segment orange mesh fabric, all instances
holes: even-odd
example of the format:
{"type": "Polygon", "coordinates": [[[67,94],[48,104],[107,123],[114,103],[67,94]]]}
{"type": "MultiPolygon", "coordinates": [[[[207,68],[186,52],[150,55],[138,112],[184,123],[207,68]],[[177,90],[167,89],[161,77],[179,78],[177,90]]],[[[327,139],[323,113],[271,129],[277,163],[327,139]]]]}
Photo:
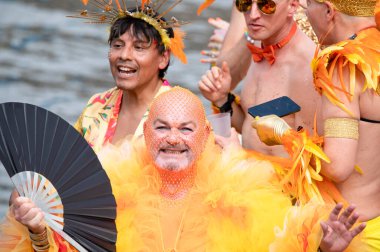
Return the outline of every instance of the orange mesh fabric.
{"type": "Polygon", "coordinates": [[[188,190],[193,185],[194,177],[196,172],[195,165],[203,150],[209,134],[209,129],[206,123],[206,118],[203,106],[199,98],[189,91],[180,87],[176,87],[171,90],[160,95],[153,101],[148,118],[144,126],[144,134],[149,153],[162,179],[162,185],[161,192],[163,196],[170,198],[180,198],[184,196],[188,190]]]}

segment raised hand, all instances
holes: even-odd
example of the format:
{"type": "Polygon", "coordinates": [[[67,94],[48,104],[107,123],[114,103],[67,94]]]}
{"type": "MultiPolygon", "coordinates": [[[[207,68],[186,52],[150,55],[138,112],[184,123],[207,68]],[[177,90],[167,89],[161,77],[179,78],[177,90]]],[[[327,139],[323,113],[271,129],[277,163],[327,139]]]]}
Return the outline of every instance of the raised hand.
{"type": "Polygon", "coordinates": [[[36,206],[29,198],[23,197],[18,197],[12,201],[13,204],[11,209],[14,216],[16,220],[27,227],[32,233],[39,234],[44,232],[45,228],[44,218],[44,214],[41,209],[36,206]]]}
{"type": "Polygon", "coordinates": [[[356,227],[352,228],[357,221],[360,216],[354,211],[356,207],[352,205],[348,207],[340,214],[344,206],[340,203],[335,206],[335,207],[330,214],[329,219],[325,222],[321,222],[321,226],[323,231],[323,237],[320,245],[320,249],[324,252],[343,252],[348,246],[354,237],[363,231],[366,225],[365,223],[362,223],[356,227]]]}
{"type": "Polygon", "coordinates": [[[229,27],[229,23],[220,18],[209,18],[208,20],[209,24],[210,24],[215,27],[213,34],[209,39],[208,48],[208,50],[203,50],[202,49],[201,54],[210,57],[201,59],[201,63],[209,63],[213,64],[216,62],[216,58],[219,56],[219,52],[222,46],[224,39],[224,38],[229,27]]]}
{"type": "Polygon", "coordinates": [[[200,90],[204,97],[210,101],[215,103],[218,106],[220,106],[227,101],[227,96],[230,90],[231,84],[231,79],[230,70],[226,62],[222,62],[222,68],[214,66],[204,74],[198,84],[200,90]]]}

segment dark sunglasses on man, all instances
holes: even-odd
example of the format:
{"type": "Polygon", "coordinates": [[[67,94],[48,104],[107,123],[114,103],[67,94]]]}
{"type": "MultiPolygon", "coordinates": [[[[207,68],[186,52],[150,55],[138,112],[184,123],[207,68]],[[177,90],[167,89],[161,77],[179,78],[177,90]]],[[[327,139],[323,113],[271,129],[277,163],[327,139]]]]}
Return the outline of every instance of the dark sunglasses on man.
{"type": "Polygon", "coordinates": [[[263,14],[270,15],[275,13],[276,9],[276,3],[272,0],[236,0],[235,3],[238,10],[238,11],[242,12],[246,12],[251,10],[253,3],[256,2],[257,6],[257,7],[263,14]]]}

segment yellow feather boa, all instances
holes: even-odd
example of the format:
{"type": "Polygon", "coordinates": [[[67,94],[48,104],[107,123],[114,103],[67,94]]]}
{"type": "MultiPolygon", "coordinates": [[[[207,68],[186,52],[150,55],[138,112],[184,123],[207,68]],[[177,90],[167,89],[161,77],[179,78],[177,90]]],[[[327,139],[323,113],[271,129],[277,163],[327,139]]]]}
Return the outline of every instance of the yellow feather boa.
{"type": "MultiPolygon", "coordinates": [[[[179,206],[174,203],[175,211],[182,213],[186,211],[182,216],[184,222],[182,231],[179,236],[177,251],[303,251],[316,251],[320,242],[322,233],[319,222],[325,219],[332,207],[320,207],[316,205],[301,207],[292,207],[289,197],[284,194],[279,180],[275,172],[275,164],[265,161],[265,156],[249,152],[228,149],[223,154],[210,137],[206,148],[197,164],[197,175],[187,205],[179,206]],[[286,239],[296,241],[290,248],[290,243],[281,243],[286,239]],[[303,214],[296,215],[293,211],[298,211],[303,214]],[[287,224],[281,232],[285,220],[287,224]],[[307,242],[299,238],[301,235],[307,242]]],[[[101,160],[110,178],[118,207],[118,213],[116,221],[118,232],[117,251],[163,251],[163,245],[162,238],[166,234],[162,233],[159,219],[168,209],[160,210],[160,203],[162,199],[159,193],[160,185],[160,179],[156,170],[150,163],[146,150],[141,144],[136,151],[132,151],[127,155],[112,149],[101,154],[101,160]]],[[[174,229],[171,233],[165,236],[176,236],[178,229],[174,229]]],[[[160,223],[164,227],[172,223],[160,223]]]]}
{"type": "MultiPolygon", "coordinates": [[[[257,159],[250,154],[231,150],[228,155],[222,155],[219,149],[209,140],[207,147],[197,165],[197,173],[195,184],[191,190],[191,204],[181,208],[188,208],[184,220],[184,227],[177,247],[179,251],[249,251],[268,251],[269,244],[275,239],[274,226],[282,226],[285,214],[291,205],[290,200],[281,191],[271,163],[257,159]]],[[[160,210],[159,206],[161,199],[159,193],[160,179],[155,168],[150,164],[145,150],[139,150],[138,155],[131,154],[128,158],[124,158],[114,150],[106,152],[101,159],[110,178],[118,206],[117,225],[118,230],[117,251],[162,251],[161,230],[159,223],[160,210]]]]}

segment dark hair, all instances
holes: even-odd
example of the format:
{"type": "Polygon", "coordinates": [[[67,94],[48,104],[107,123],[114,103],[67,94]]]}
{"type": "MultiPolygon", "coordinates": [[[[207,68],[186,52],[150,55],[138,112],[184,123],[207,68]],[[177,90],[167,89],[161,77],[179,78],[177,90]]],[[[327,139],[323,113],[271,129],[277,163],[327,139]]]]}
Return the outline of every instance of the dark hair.
{"type": "MultiPolygon", "coordinates": [[[[134,18],[130,16],[126,16],[115,21],[111,27],[108,42],[110,46],[114,39],[119,38],[123,34],[128,31],[134,36],[146,40],[150,43],[156,40],[157,44],[157,48],[158,52],[162,55],[165,51],[165,47],[163,43],[160,35],[158,31],[154,27],[143,20],[142,19],[134,18]]],[[[159,69],[159,77],[162,78],[164,77],[168,68],[170,64],[170,59],[168,65],[163,69],[159,69]]],[[[172,28],[167,28],[166,30],[169,38],[174,38],[174,33],[172,28]]],[[[136,11],[135,10],[129,10],[132,12],[136,11]]],[[[157,13],[154,15],[156,16],[159,14],[157,13]]],[[[162,17],[161,19],[165,21],[162,17]]]]}

